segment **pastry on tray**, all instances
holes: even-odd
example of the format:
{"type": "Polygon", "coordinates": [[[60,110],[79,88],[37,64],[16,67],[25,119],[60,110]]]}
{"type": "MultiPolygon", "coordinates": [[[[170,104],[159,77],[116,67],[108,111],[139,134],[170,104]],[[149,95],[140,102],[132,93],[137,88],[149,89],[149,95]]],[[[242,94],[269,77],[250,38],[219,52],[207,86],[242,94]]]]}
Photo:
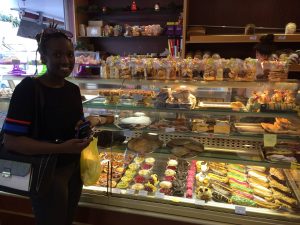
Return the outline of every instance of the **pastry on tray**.
{"type": "Polygon", "coordinates": [[[170,149],[171,147],[171,151],[175,156],[180,157],[187,158],[196,156],[198,154],[204,150],[204,147],[201,143],[191,139],[187,139],[181,138],[179,139],[173,139],[167,143],[167,145],[170,149]]]}
{"type": "Polygon", "coordinates": [[[128,143],[128,148],[133,151],[141,153],[149,153],[154,151],[162,147],[162,141],[160,141],[156,135],[143,134],[143,135],[137,138],[135,138],[131,139],[128,143]]]}
{"type": "Polygon", "coordinates": [[[151,124],[151,120],[149,117],[145,116],[134,116],[130,117],[122,118],[117,121],[115,121],[115,125],[118,127],[125,129],[141,129],[146,127],[151,124]]]}
{"type": "Polygon", "coordinates": [[[267,132],[279,134],[291,134],[300,135],[300,130],[299,126],[295,126],[292,122],[285,118],[281,118],[277,117],[276,119],[275,117],[275,121],[273,124],[269,123],[261,123],[261,125],[267,132]]]}
{"type": "Polygon", "coordinates": [[[291,142],[289,143],[281,143],[277,144],[273,147],[264,147],[263,150],[264,154],[266,158],[267,159],[271,161],[276,161],[291,162],[295,162],[300,161],[300,147],[299,143],[295,142],[291,142]]]}

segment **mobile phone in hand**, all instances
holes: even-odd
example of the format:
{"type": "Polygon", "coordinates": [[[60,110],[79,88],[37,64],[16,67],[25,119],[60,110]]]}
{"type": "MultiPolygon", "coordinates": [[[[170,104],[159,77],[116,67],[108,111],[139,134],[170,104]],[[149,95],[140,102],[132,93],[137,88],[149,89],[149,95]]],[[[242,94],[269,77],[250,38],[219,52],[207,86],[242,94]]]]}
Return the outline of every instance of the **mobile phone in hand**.
{"type": "Polygon", "coordinates": [[[84,123],[80,125],[76,133],[75,137],[79,139],[82,139],[90,137],[90,136],[92,132],[90,125],[91,125],[90,121],[85,121],[84,123]]]}

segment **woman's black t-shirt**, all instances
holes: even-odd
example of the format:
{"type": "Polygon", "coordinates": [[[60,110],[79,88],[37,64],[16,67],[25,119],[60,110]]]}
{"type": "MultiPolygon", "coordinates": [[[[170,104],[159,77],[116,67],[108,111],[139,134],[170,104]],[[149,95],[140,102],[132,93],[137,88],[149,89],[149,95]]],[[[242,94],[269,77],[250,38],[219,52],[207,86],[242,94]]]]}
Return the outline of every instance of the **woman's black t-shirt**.
{"type": "MultiPolygon", "coordinates": [[[[65,81],[65,85],[61,88],[51,88],[44,85],[38,81],[44,100],[43,121],[39,121],[39,139],[46,141],[53,142],[56,140],[62,141],[62,142],[75,137],[75,126],[78,121],[83,118],[83,111],[79,87],[69,81],[65,81]]],[[[31,78],[24,78],[16,87],[12,96],[6,120],[5,120],[3,128],[4,132],[9,134],[30,136],[30,132],[33,126],[35,119],[35,81],[31,78]]],[[[79,154],[60,154],[58,162],[59,165],[74,161],[75,159],[79,159],[79,154]]]]}

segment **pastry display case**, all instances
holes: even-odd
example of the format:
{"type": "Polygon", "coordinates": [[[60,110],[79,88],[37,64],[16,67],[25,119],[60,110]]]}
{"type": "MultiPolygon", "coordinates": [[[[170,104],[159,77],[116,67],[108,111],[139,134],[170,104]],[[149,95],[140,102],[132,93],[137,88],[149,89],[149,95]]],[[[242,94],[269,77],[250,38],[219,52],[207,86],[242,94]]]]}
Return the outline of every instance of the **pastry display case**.
{"type": "MultiPolygon", "coordinates": [[[[83,103],[86,115],[92,115],[99,121],[95,131],[99,138],[98,145],[103,171],[96,184],[84,187],[82,202],[91,203],[95,206],[113,206],[126,209],[150,212],[162,217],[168,215],[177,216],[191,220],[205,219],[232,224],[273,224],[296,224],[300,223],[299,210],[300,191],[299,187],[300,139],[300,121],[298,115],[299,91],[299,82],[295,80],[267,81],[242,81],[156,80],[103,79],[92,82],[98,86],[93,91],[96,97],[83,103]]],[[[82,87],[82,81],[71,79],[82,87]]]]}

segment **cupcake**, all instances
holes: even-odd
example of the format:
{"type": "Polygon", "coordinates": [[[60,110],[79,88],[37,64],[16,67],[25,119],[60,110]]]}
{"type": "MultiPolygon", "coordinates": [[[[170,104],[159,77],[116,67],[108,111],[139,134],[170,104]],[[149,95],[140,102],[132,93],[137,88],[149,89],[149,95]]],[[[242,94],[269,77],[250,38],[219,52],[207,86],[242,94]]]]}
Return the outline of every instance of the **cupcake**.
{"type": "Polygon", "coordinates": [[[155,192],[157,189],[154,185],[149,182],[145,184],[144,187],[145,190],[151,193],[155,192]]]}
{"type": "Polygon", "coordinates": [[[128,182],[120,181],[117,185],[116,187],[121,189],[125,189],[129,186],[128,182]]]}
{"type": "Polygon", "coordinates": [[[172,189],[165,188],[161,188],[159,191],[160,193],[164,193],[166,195],[172,195],[173,192],[172,189]]]}
{"type": "Polygon", "coordinates": [[[150,175],[150,170],[146,170],[145,169],[141,170],[137,173],[142,176],[146,176],[150,175]]]}
{"type": "Polygon", "coordinates": [[[178,164],[177,160],[171,159],[167,162],[167,169],[171,169],[176,170],[178,164]]]}
{"type": "Polygon", "coordinates": [[[134,162],[138,164],[142,164],[140,163],[144,162],[144,157],[140,157],[138,156],[134,158],[134,162]]]}
{"type": "Polygon", "coordinates": [[[157,185],[159,183],[157,174],[152,174],[149,179],[148,181],[150,184],[157,185]]]}
{"type": "Polygon", "coordinates": [[[169,169],[165,170],[165,174],[164,172],[165,176],[173,176],[173,178],[176,174],[176,171],[175,171],[171,169],[169,169]]]}
{"type": "Polygon", "coordinates": [[[144,183],[145,181],[145,180],[144,176],[138,175],[134,178],[135,183],[144,183]]]}
{"type": "Polygon", "coordinates": [[[125,175],[126,177],[130,177],[133,178],[135,176],[136,172],[137,171],[132,170],[128,169],[130,170],[126,170],[125,175]]]}
{"type": "Polygon", "coordinates": [[[141,167],[142,169],[147,170],[151,169],[153,166],[153,165],[148,164],[144,163],[141,167]]]}
{"type": "Polygon", "coordinates": [[[159,184],[160,188],[163,188],[168,189],[172,188],[172,183],[168,181],[161,181],[159,184]]]}
{"type": "Polygon", "coordinates": [[[149,165],[153,165],[155,162],[155,158],[151,157],[149,157],[145,159],[145,163],[149,165]]]}
{"type": "Polygon", "coordinates": [[[131,177],[123,176],[121,179],[121,181],[126,182],[128,183],[132,181],[133,178],[131,177]]]}
{"type": "Polygon", "coordinates": [[[137,170],[139,168],[139,164],[135,163],[132,163],[128,165],[129,169],[132,170],[137,170]]]}
{"type": "Polygon", "coordinates": [[[164,180],[172,182],[174,179],[175,181],[175,177],[173,176],[166,176],[165,175],[164,180]]]}

